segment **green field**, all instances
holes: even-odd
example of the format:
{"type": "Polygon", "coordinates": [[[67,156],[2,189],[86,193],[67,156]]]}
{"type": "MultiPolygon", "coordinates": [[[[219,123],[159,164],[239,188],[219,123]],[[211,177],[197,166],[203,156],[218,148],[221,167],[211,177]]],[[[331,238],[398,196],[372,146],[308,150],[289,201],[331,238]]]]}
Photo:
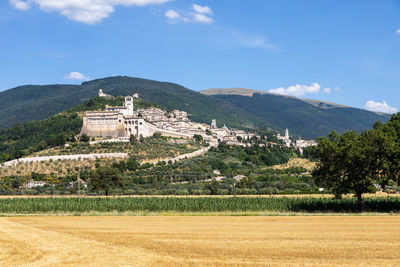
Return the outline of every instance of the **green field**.
{"type": "MultiPolygon", "coordinates": [[[[0,199],[0,213],[5,214],[38,214],[42,213],[51,214],[63,213],[108,212],[116,212],[120,213],[127,212],[193,212],[197,213],[220,212],[298,212],[315,213],[319,212],[352,213],[358,212],[357,203],[357,199],[353,198],[345,198],[340,200],[327,198],[288,198],[284,197],[280,198],[258,197],[234,197],[216,198],[212,197],[190,198],[168,197],[139,197],[131,198],[127,197],[105,198],[98,197],[90,198],[72,198],[56,197],[54,198],[6,198],[0,199]]],[[[377,198],[365,198],[365,212],[400,212],[400,198],[395,197],[377,198]]]]}

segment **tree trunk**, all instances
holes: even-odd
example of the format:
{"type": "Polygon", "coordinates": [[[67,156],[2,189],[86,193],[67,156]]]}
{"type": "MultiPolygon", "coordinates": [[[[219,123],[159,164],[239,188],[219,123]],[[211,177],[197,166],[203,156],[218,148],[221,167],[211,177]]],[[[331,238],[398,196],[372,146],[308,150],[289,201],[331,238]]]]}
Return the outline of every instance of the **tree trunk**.
{"type": "Polygon", "coordinates": [[[358,207],[359,212],[363,212],[365,208],[365,205],[362,197],[362,193],[357,193],[358,207]]]}
{"type": "Polygon", "coordinates": [[[342,194],[340,193],[335,193],[334,196],[335,199],[342,199],[342,194]]]}

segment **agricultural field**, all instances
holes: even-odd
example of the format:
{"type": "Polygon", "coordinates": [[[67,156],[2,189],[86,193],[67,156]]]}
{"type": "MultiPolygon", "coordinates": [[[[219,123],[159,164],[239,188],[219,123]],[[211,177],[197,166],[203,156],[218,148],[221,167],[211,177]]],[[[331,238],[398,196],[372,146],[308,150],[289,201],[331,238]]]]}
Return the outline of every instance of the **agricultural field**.
{"type": "Polygon", "coordinates": [[[16,166],[12,166],[0,169],[0,176],[8,176],[17,175],[24,176],[33,174],[31,172],[44,174],[50,177],[62,176],[66,174],[75,175],[83,171],[89,171],[95,169],[96,162],[100,166],[109,166],[114,162],[118,162],[122,159],[114,158],[116,159],[108,158],[100,158],[96,160],[60,160],[39,162],[21,163],[16,166]]]}
{"type": "Polygon", "coordinates": [[[291,158],[287,163],[283,164],[274,165],[273,168],[273,169],[282,170],[290,168],[303,168],[307,170],[308,171],[312,171],[316,165],[316,162],[313,162],[308,159],[304,158],[291,158]]]}
{"type": "MultiPolygon", "coordinates": [[[[19,198],[14,197],[8,198],[0,198],[0,215],[28,215],[32,214],[65,215],[83,215],[93,213],[101,214],[107,213],[126,214],[124,213],[143,214],[188,213],[202,215],[211,213],[260,215],[274,213],[278,214],[283,213],[359,213],[360,211],[356,198],[344,198],[339,200],[330,198],[300,197],[178,197],[172,196],[170,197],[85,197],[81,198],[65,197],[57,197],[51,198],[47,197],[19,198]]],[[[400,197],[368,197],[364,199],[364,212],[400,213],[400,197]]]]}
{"type": "MultiPolygon", "coordinates": [[[[198,150],[203,146],[192,140],[181,140],[161,138],[154,138],[150,137],[141,142],[137,142],[133,145],[128,143],[102,143],[91,145],[83,143],[76,143],[69,147],[58,147],[45,150],[29,155],[33,157],[40,156],[55,156],[64,155],[87,154],[114,153],[126,153],[130,155],[134,155],[137,160],[142,163],[152,163],[161,160],[171,158],[198,150]]],[[[109,166],[114,162],[118,163],[121,159],[102,158],[95,160],[63,160],[40,162],[35,162],[20,164],[10,167],[0,168],[0,177],[16,175],[21,176],[31,175],[32,172],[43,174],[53,177],[68,175],[75,175],[83,171],[87,171],[94,170],[96,165],[101,166],[109,166]]]]}
{"type": "Polygon", "coordinates": [[[32,154],[31,156],[45,156],[64,155],[110,153],[125,153],[133,155],[140,161],[147,161],[168,158],[192,152],[201,148],[201,144],[191,140],[168,138],[163,137],[157,138],[149,137],[140,142],[138,141],[133,144],[127,143],[99,143],[95,144],[81,143],[73,143],[67,147],[56,147],[40,151],[32,154]]]}
{"type": "Polygon", "coordinates": [[[400,266],[400,217],[396,216],[272,216],[268,217],[184,216],[177,217],[173,216],[94,216],[66,217],[0,217],[0,261],[2,266],[50,266],[69,265],[114,266],[130,265],[137,266],[270,266],[339,266],[400,266]]]}

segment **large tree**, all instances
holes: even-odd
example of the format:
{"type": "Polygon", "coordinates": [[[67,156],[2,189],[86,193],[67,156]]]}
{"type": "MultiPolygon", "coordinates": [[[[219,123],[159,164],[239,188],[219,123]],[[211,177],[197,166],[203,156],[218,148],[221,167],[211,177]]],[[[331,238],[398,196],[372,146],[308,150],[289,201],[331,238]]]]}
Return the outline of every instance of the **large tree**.
{"type": "Polygon", "coordinates": [[[94,190],[98,192],[104,191],[106,195],[109,195],[109,192],[114,189],[120,189],[124,186],[122,178],[120,173],[118,169],[117,168],[109,167],[100,167],[93,172],[90,178],[91,178],[91,183],[93,187],[94,190]]]}
{"type": "Polygon", "coordinates": [[[330,189],[339,199],[343,194],[350,193],[354,193],[357,197],[360,210],[363,210],[363,203],[362,194],[375,191],[374,184],[386,185],[392,174],[392,170],[390,167],[390,159],[395,145],[393,138],[377,128],[359,134],[353,131],[346,132],[341,136],[337,132],[333,132],[327,137],[318,138],[318,145],[316,152],[319,161],[312,174],[316,179],[317,184],[330,189]]]}

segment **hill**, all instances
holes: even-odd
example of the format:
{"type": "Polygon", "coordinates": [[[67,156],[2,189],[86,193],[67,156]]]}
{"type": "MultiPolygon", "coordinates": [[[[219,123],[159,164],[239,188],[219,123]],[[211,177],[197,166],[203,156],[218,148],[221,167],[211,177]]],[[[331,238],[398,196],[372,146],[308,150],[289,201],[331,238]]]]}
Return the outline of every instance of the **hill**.
{"type": "Polygon", "coordinates": [[[369,129],[376,120],[386,121],[390,115],[376,113],[332,103],[322,101],[303,99],[241,88],[219,89],[211,89],[200,92],[193,91],[177,84],[122,76],[94,80],[77,85],[30,85],[17,87],[0,93],[0,129],[5,129],[26,122],[44,119],[81,103],[96,96],[99,89],[103,89],[105,93],[113,95],[130,95],[137,92],[142,100],[155,103],[164,108],[170,110],[177,109],[186,111],[191,120],[206,123],[210,123],[212,119],[217,119],[218,126],[225,124],[230,127],[251,129],[262,128],[270,128],[282,131],[287,127],[293,133],[306,138],[314,138],[322,135],[326,135],[333,130],[340,131],[369,129]]]}
{"type": "Polygon", "coordinates": [[[303,100],[298,98],[266,93],[261,94],[249,89],[248,94],[245,89],[241,89],[235,95],[231,88],[226,90],[222,89],[217,90],[214,89],[205,91],[208,95],[212,95],[216,98],[233,104],[239,108],[247,111],[260,118],[264,119],[267,124],[274,125],[275,129],[282,130],[286,128],[290,129],[292,133],[299,135],[305,138],[314,138],[318,136],[325,136],[333,130],[337,130],[339,132],[343,132],[347,130],[354,130],[358,131],[371,128],[374,122],[379,120],[385,122],[390,118],[390,114],[380,114],[364,110],[316,100],[303,100]]]}
{"type": "Polygon", "coordinates": [[[236,95],[249,96],[253,96],[254,93],[265,94],[271,94],[263,91],[250,89],[240,88],[211,88],[209,89],[208,89],[200,91],[202,94],[209,95],[236,95]]]}
{"type": "Polygon", "coordinates": [[[173,83],[148,80],[144,79],[118,76],[94,80],[77,85],[42,85],[44,86],[30,85],[17,87],[0,93],[0,129],[7,128],[28,121],[44,119],[76,105],[96,96],[101,87],[105,93],[113,95],[131,95],[138,92],[141,99],[155,103],[170,110],[177,109],[187,111],[190,119],[200,122],[210,123],[212,119],[217,119],[218,123],[225,124],[232,127],[249,128],[255,128],[268,126],[263,120],[229,103],[188,89],[182,86],[173,83]]]}
{"type": "Polygon", "coordinates": [[[122,105],[123,99],[119,97],[115,98],[103,98],[97,97],[67,110],[63,112],[43,120],[27,122],[5,129],[0,130],[0,162],[6,161],[22,157],[47,148],[62,145],[64,145],[65,141],[72,138],[79,133],[82,126],[82,118],[80,115],[83,111],[100,109],[104,108],[106,104],[111,105],[122,105]]]}

